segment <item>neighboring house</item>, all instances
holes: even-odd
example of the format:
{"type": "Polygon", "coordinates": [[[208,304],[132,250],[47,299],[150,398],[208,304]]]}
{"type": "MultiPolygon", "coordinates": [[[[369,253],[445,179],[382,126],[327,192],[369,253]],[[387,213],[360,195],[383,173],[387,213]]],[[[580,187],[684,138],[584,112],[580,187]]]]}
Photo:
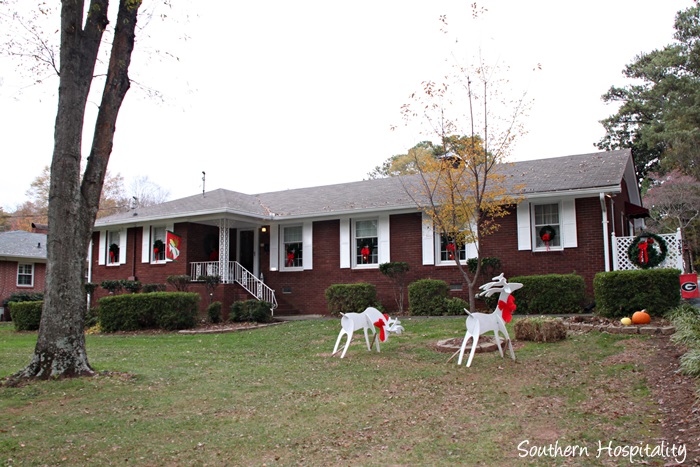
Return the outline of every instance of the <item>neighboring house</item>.
{"type": "MultiPolygon", "coordinates": [[[[169,275],[189,275],[194,279],[204,274],[219,274],[225,283],[201,305],[206,306],[210,299],[222,301],[226,311],[234,300],[257,297],[279,303],[278,313],[328,313],[324,292],[331,284],[365,282],[376,284],[379,300],[390,312],[396,309],[391,282],[379,272],[379,264],[392,261],[409,263],[408,282],[425,277],[448,281],[453,295],[467,299],[466,286],[443,239],[433,231],[430,220],[417,209],[400,178],[396,177],[251,195],[220,189],[96,220],[90,259],[90,281],[98,283],[106,279],[136,279],[144,283],[164,283],[169,275]],[[168,231],[181,237],[178,260],[167,259],[162,252],[168,231]]],[[[481,241],[482,257],[499,257],[505,276],[574,272],[584,277],[590,296],[594,274],[611,269],[611,235],[633,235],[648,212],[643,209],[630,150],[622,150],[504,164],[501,168],[508,184],[524,186],[520,203],[512,207],[510,215],[498,220],[500,230],[481,241]],[[548,245],[541,238],[543,226],[556,232],[548,245]]],[[[466,247],[460,256],[465,259],[473,255],[473,248],[466,247]]],[[[192,289],[206,295],[202,284],[194,284],[192,289]]],[[[98,288],[98,297],[107,293],[98,288]]]]}
{"type": "MultiPolygon", "coordinates": [[[[47,259],[46,240],[47,236],[42,226],[33,225],[35,232],[15,231],[0,233],[0,305],[14,293],[23,292],[31,293],[44,292],[47,259]]],[[[1,307],[0,320],[9,320],[9,316],[5,314],[5,309],[1,307]]]]}

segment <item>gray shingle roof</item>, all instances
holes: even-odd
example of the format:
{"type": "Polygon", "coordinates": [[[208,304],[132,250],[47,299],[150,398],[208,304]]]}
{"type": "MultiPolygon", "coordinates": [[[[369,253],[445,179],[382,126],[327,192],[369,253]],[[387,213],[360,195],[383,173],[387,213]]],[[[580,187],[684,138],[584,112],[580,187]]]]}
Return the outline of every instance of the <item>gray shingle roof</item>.
{"type": "Polygon", "coordinates": [[[31,259],[39,262],[45,261],[47,257],[46,246],[46,234],[35,233],[24,231],[11,231],[9,232],[0,233],[0,259],[6,260],[9,259],[31,259]]]}
{"type": "MultiPolygon", "coordinates": [[[[185,218],[196,216],[229,214],[247,216],[265,220],[273,215],[278,218],[307,217],[375,210],[411,208],[416,206],[404,188],[404,183],[411,184],[411,177],[393,177],[388,178],[263,193],[252,195],[221,189],[99,219],[95,222],[97,227],[108,225],[159,219],[185,218]]],[[[509,187],[524,186],[521,192],[526,195],[619,187],[632,156],[630,150],[620,150],[510,163],[499,166],[509,187]]]]}

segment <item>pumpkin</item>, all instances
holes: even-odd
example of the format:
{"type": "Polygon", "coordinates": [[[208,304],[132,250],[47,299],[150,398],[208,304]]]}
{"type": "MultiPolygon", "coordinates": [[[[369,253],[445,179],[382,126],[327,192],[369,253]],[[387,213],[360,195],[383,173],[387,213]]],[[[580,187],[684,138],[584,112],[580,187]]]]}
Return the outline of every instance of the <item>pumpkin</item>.
{"type": "Polygon", "coordinates": [[[632,320],[628,317],[625,317],[621,319],[621,324],[626,325],[624,326],[630,325],[632,324],[632,320]]]}
{"type": "Polygon", "coordinates": [[[651,320],[650,315],[645,311],[647,310],[641,310],[643,311],[638,311],[633,314],[632,317],[632,323],[637,324],[649,324],[651,320]]]}

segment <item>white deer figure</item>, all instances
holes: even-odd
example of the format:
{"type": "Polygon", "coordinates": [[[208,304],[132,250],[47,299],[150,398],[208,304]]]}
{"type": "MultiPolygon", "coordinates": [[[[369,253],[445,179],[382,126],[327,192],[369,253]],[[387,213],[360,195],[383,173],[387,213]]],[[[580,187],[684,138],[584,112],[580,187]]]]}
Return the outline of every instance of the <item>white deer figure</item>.
{"type": "Polygon", "coordinates": [[[346,334],[347,338],[342,354],[340,358],[344,358],[346,352],[350,344],[354,332],[363,329],[368,351],[371,351],[371,345],[376,341],[376,351],[380,352],[380,341],[384,342],[387,340],[389,333],[401,334],[405,330],[398,319],[392,319],[385,315],[375,308],[369,307],[361,313],[348,313],[342,314],[341,323],[341,329],[337,339],[335,345],[332,355],[335,355],[338,351],[342,337],[346,334]],[[374,336],[372,344],[370,343],[367,330],[371,331],[374,336]],[[379,327],[379,339],[377,339],[375,327],[379,327]]]}
{"type": "Polygon", "coordinates": [[[493,330],[497,347],[503,359],[504,355],[498,333],[502,333],[507,342],[512,360],[516,359],[505,323],[510,322],[512,313],[516,307],[511,293],[523,287],[522,283],[508,283],[502,272],[499,276],[493,277],[492,281],[481,286],[480,296],[488,297],[500,292],[498,303],[494,311],[490,314],[482,313],[471,313],[465,308],[465,312],[469,315],[466,320],[466,326],[467,330],[459,352],[458,365],[461,365],[468,340],[472,338],[472,348],[466,366],[470,366],[478,344],[479,336],[493,330]]]}

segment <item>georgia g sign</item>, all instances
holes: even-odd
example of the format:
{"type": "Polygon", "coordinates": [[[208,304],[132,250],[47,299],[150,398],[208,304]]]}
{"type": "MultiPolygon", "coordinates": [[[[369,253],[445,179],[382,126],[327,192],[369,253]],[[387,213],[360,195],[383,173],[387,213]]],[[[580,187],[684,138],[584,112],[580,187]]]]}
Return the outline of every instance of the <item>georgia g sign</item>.
{"type": "Polygon", "coordinates": [[[681,294],[683,298],[700,298],[700,292],[698,289],[697,274],[681,274],[680,277],[681,294]]]}

